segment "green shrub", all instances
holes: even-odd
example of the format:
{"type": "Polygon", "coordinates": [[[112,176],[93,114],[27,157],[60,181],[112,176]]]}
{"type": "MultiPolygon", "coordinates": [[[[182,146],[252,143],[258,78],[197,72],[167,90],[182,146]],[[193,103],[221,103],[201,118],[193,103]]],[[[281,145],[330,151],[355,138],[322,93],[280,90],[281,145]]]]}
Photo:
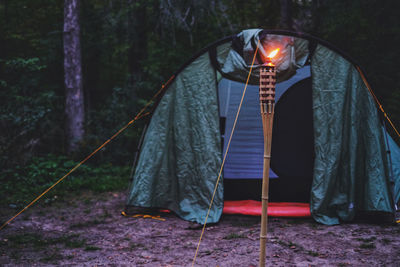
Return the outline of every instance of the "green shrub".
{"type": "MultiPolygon", "coordinates": [[[[70,171],[78,163],[71,160],[64,156],[59,156],[49,155],[46,157],[37,157],[32,159],[30,163],[25,166],[18,165],[14,170],[8,170],[1,173],[0,180],[1,185],[0,194],[4,197],[0,200],[0,204],[10,204],[23,205],[32,200],[70,171]]],[[[87,190],[95,192],[102,192],[126,189],[128,187],[129,179],[130,164],[123,166],[116,166],[109,163],[94,166],[89,164],[82,165],[74,172],[67,177],[43,198],[49,200],[73,194],[77,194],[83,190],[87,190]]]]}

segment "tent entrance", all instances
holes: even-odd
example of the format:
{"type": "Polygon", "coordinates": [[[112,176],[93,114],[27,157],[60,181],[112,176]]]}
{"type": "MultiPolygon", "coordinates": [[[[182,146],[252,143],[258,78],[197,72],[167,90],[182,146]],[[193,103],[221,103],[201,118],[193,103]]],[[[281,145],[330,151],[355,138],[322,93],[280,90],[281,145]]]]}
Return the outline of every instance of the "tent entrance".
{"type": "MultiPolygon", "coordinates": [[[[309,202],[313,170],[314,149],[313,138],[312,95],[310,73],[310,68],[307,66],[298,70],[296,74],[288,80],[277,84],[276,97],[277,101],[274,122],[270,179],[270,201],[309,202]]],[[[248,86],[224,168],[224,199],[229,200],[251,199],[259,201],[261,194],[261,189],[263,165],[263,138],[261,118],[259,106],[258,86],[250,85],[248,86]]],[[[222,79],[219,84],[219,102],[221,126],[221,135],[224,154],[229,137],[244,88],[244,84],[226,79],[222,79]]]]}

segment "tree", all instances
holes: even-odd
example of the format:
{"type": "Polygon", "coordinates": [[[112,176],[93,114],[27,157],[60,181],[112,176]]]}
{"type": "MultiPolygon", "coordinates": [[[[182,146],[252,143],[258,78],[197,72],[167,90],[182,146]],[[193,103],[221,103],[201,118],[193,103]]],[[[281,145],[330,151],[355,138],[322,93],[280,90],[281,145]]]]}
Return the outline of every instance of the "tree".
{"type": "Polygon", "coordinates": [[[83,139],[85,131],[84,130],[84,120],[85,116],[84,107],[84,96],[82,82],[81,51],[80,40],[79,8],[80,0],[64,0],[64,28],[63,32],[64,52],[64,79],[66,99],[65,106],[65,110],[66,122],[65,126],[67,146],[67,153],[75,152],[79,148],[79,144],[83,139]]]}

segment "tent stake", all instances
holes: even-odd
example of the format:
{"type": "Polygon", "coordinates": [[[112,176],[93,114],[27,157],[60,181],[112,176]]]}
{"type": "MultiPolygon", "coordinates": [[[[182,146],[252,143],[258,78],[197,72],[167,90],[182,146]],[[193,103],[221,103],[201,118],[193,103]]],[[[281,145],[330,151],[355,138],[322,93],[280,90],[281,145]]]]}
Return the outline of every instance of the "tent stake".
{"type": "Polygon", "coordinates": [[[263,176],[262,189],[262,199],[261,197],[262,205],[261,227],[260,238],[260,251],[259,266],[264,267],[266,262],[267,222],[268,197],[269,179],[269,175],[271,152],[272,131],[274,114],[275,96],[276,70],[275,66],[270,59],[260,68],[260,85],[259,90],[261,114],[263,126],[264,142],[263,176]]]}

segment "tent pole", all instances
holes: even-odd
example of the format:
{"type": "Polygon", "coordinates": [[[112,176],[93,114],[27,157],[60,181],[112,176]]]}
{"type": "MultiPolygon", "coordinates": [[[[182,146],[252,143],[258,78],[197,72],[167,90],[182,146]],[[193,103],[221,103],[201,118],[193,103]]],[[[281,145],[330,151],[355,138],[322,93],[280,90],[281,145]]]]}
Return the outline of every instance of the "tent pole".
{"type": "Polygon", "coordinates": [[[274,114],[275,96],[276,70],[274,65],[269,61],[260,68],[260,88],[259,92],[260,96],[260,104],[262,121],[263,125],[264,143],[263,175],[262,190],[262,199],[261,197],[262,205],[261,227],[260,238],[260,251],[259,266],[264,267],[266,262],[266,252],[267,230],[268,217],[267,219],[268,200],[269,175],[271,152],[272,131],[274,114]]]}

